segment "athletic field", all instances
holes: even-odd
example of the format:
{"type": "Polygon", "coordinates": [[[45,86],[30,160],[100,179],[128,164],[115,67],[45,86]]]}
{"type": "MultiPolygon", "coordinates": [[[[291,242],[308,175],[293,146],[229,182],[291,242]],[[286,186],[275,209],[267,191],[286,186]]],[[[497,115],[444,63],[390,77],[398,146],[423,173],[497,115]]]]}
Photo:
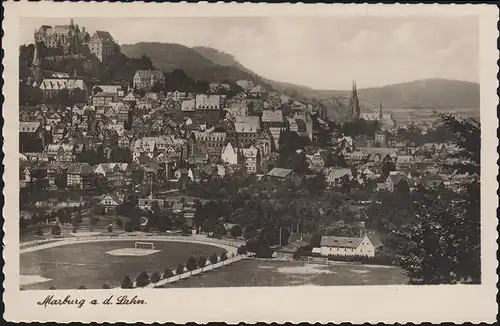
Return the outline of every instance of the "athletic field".
{"type": "Polygon", "coordinates": [[[204,244],[166,241],[149,241],[154,243],[154,250],[134,250],[134,241],[117,241],[77,243],[20,254],[21,289],[49,289],[52,285],[59,289],[75,289],[82,285],[88,288],[102,288],[103,284],[107,284],[113,287],[119,286],[124,276],[128,275],[134,280],[139,273],[145,270],[150,273],[155,272],[162,273],[165,268],[175,270],[179,263],[185,265],[188,258],[192,255],[196,257],[205,256],[207,257],[214,253],[220,254],[225,250],[219,247],[204,244]]]}
{"type": "Polygon", "coordinates": [[[273,286],[332,285],[378,285],[407,284],[407,278],[402,270],[396,267],[357,265],[332,265],[308,264],[304,262],[294,261],[243,260],[212,272],[204,273],[178,282],[167,284],[164,288],[189,287],[208,287],[273,286]]]}

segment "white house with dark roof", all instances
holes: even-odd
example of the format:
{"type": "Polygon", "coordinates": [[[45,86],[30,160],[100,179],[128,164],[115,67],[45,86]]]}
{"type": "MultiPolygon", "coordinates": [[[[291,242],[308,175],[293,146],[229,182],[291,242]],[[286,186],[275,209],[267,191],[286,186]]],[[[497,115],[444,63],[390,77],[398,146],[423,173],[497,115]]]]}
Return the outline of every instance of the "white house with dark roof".
{"type": "Polygon", "coordinates": [[[374,257],[378,249],[380,249],[383,245],[379,238],[374,234],[366,234],[362,237],[346,237],[328,236],[324,236],[321,238],[320,249],[320,254],[323,256],[361,256],[374,257]]]}

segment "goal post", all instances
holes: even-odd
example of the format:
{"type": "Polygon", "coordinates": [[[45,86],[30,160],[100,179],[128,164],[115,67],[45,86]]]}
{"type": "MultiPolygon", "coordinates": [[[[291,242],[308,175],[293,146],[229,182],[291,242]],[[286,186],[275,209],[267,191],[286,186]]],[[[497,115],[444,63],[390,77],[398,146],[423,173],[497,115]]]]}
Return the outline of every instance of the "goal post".
{"type": "Polygon", "coordinates": [[[149,249],[154,250],[155,248],[154,243],[150,242],[135,242],[135,249],[149,249]]]}

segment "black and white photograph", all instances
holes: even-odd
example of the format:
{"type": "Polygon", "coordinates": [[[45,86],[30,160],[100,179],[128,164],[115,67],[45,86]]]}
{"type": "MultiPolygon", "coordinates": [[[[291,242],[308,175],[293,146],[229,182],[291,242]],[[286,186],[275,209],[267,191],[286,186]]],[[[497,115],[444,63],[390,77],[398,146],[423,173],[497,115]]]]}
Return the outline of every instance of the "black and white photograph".
{"type": "Polygon", "coordinates": [[[495,107],[482,108],[482,98],[487,87],[492,95],[497,86],[481,84],[480,15],[350,15],[333,17],[326,15],[240,15],[174,17],[80,16],[77,9],[70,15],[19,17],[17,54],[18,92],[17,168],[18,178],[18,199],[18,222],[18,291],[37,296],[38,305],[76,304],[58,290],[130,291],[120,304],[143,304],[137,294],[152,288],[155,296],[169,295],[174,289],[267,288],[345,288],[436,285],[484,285],[481,187],[485,171],[480,159],[496,160],[496,156],[484,157],[483,113],[496,120],[495,107]]]}

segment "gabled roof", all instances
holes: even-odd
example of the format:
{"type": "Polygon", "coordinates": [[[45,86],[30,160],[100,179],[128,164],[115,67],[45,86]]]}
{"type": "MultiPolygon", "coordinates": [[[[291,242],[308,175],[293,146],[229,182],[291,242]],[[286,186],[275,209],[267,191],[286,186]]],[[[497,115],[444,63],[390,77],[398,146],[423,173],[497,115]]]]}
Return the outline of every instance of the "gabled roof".
{"type": "Polygon", "coordinates": [[[69,166],[68,169],[67,173],[70,174],[92,174],[93,172],[91,166],[87,163],[74,163],[69,166]]]}
{"type": "Polygon", "coordinates": [[[370,241],[374,247],[374,248],[378,248],[383,246],[383,245],[378,236],[372,233],[368,234],[367,235],[367,236],[370,241]]]}
{"type": "Polygon", "coordinates": [[[322,236],[320,245],[326,247],[352,248],[356,248],[362,240],[362,238],[354,237],[346,237],[326,236],[322,236]]]}

